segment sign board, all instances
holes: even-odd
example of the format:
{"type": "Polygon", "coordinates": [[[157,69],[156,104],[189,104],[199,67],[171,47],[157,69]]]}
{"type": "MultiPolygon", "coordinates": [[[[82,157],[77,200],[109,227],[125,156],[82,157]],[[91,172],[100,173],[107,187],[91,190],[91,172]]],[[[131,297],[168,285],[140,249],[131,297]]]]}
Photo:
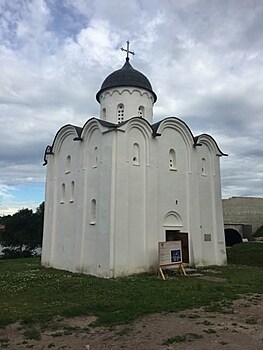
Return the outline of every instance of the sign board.
{"type": "Polygon", "coordinates": [[[167,242],[160,242],[159,241],[158,246],[159,266],[167,266],[171,265],[180,264],[182,263],[182,252],[181,241],[169,241],[167,242]]]}

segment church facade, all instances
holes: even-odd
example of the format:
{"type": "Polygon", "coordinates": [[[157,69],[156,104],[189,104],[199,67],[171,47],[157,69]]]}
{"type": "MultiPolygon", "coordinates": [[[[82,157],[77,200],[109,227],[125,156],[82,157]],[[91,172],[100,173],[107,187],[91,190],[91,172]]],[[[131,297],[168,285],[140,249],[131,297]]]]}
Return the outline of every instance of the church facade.
{"type": "Polygon", "coordinates": [[[113,277],[148,271],[156,269],[158,261],[158,242],[174,240],[181,240],[182,246],[183,262],[198,266],[226,264],[226,255],[222,208],[219,158],[223,155],[214,139],[206,134],[194,136],[186,123],[176,117],[169,117],[153,124],[153,107],[157,98],[147,77],[132,67],[128,55],[123,67],[109,75],[104,81],[96,97],[100,105],[100,118],[90,118],[82,128],[66,124],[57,133],[51,146],[47,146],[44,159],[47,167],[44,230],[42,256],[42,265],[75,272],[81,272],[103,277],[113,277]]]}

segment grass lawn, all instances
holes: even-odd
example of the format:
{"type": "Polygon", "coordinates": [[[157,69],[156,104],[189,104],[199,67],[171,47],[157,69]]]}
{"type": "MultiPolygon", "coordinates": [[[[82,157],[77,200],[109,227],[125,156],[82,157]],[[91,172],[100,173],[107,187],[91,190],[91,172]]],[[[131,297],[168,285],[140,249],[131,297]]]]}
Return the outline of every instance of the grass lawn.
{"type": "Polygon", "coordinates": [[[188,308],[197,307],[205,305],[212,308],[222,302],[227,302],[237,298],[241,295],[247,293],[263,293],[263,244],[257,243],[247,243],[234,246],[228,250],[228,257],[229,265],[225,267],[217,267],[201,269],[206,274],[212,273],[225,279],[225,282],[210,281],[187,277],[178,276],[169,278],[165,281],[158,279],[155,275],[145,274],[122,278],[112,279],[103,279],[90,276],[77,274],[51,269],[41,268],[39,258],[34,258],[11,260],[0,260],[0,325],[5,325],[19,320],[26,323],[43,322],[57,315],[64,316],[94,315],[98,317],[95,325],[110,325],[129,322],[136,317],[149,313],[178,311],[188,308]]]}

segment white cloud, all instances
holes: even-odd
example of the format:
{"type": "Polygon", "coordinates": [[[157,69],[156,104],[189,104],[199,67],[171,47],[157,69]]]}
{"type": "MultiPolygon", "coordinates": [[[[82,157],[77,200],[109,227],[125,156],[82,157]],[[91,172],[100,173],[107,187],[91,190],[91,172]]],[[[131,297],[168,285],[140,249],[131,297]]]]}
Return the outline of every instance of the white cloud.
{"type": "Polygon", "coordinates": [[[1,171],[0,180],[4,186],[14,185],[29,181],[44,182],[44,170],[41,165],[45,146],[51,143],[56,132],[62,125],[70,123],[82,126],[89,117],[98,115],[100,109],[94,97],[104,78],[114,70],[122,66],[125,55],[118,50],[129,39],[136,54],[131,64],[149,78],[158,97],[154,111],[156,120],[168,116],[178,116],[189,124],[195,134],[206,132],[214,136],[223,152],[229,153],[229,158],[222,158],[223,192],[227,195],[262,195],[262,155],[259,151],[261,146],[261,132],[263,125],[263,95],[262,50],[263,4],[232,0],[227,2],[199,0],[168,1],[146,0],[109,1],[103,0],[29,0],[25,2],[1,0],[0,7],[2,18],[0,25],[0,64],[2,68],[0,78],[0,157],[1,171]],[[241,168],[245,158],[246,166],[241,168]]]}

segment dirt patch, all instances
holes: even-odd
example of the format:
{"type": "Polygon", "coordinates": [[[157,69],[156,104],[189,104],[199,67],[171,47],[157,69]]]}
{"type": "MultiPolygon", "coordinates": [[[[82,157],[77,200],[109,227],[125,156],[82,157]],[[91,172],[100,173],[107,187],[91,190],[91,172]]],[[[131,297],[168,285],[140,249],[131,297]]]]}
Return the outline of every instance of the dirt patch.
{"type": "Polygon", "coordinates": [[[14,350],[21,349],[71,349],[101,350],[138,349],[153,350],[158,349],[195,350],[230,349],[263,350],[263,296],[254,294],[233,302],[223,304],[219,312],[208,311],[204,308],[187,310],[179,313],[155,314],[143,317],[130,324],[115,326],[110,328],[100,327],[95,328],[90,326],[96,317],[80,317],[68,319],[57,319],[41,328],[37,325],[28,329],[17,323],[0,330],[0,347],[14,350]]]}

